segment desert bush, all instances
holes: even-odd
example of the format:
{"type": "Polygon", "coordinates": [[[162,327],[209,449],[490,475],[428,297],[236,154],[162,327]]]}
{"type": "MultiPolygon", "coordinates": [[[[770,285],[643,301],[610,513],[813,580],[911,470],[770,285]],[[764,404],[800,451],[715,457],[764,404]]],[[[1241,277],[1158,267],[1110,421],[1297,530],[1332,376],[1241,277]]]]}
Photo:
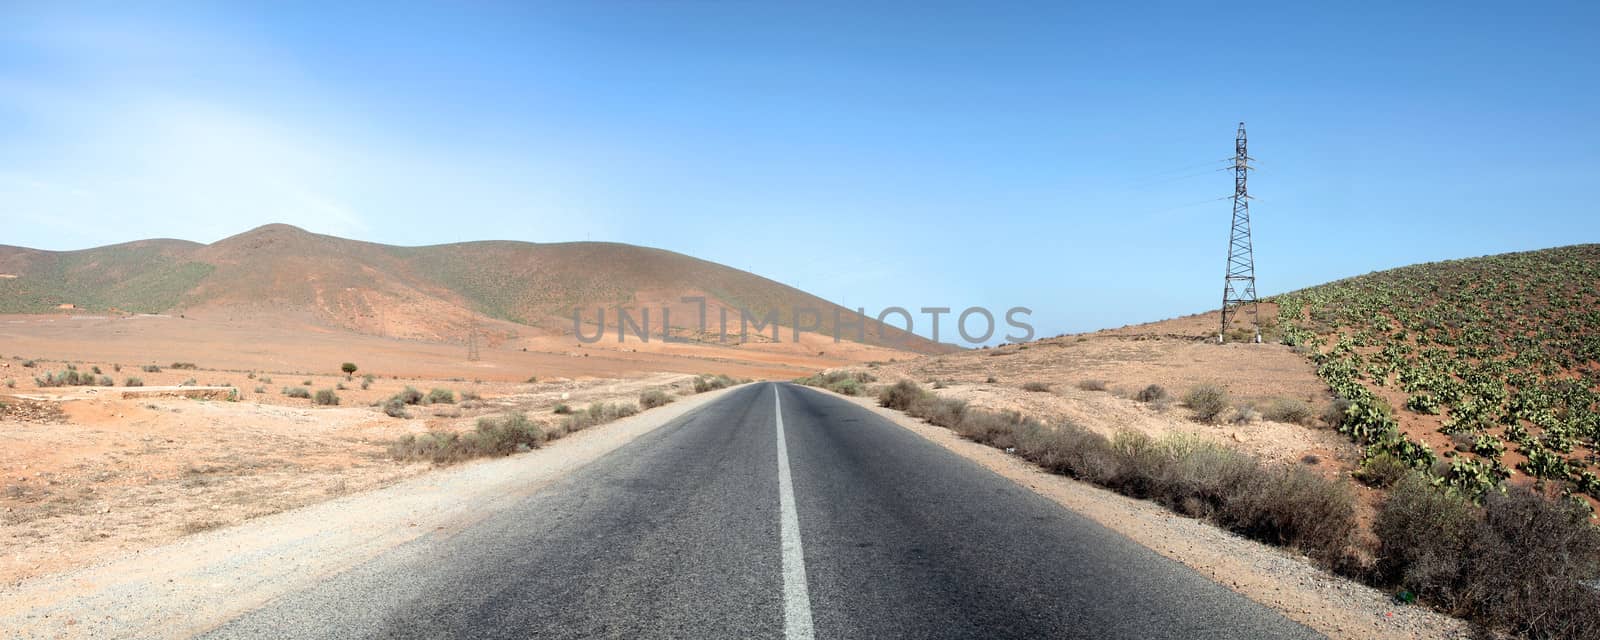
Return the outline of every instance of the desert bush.
{"type": "Polygon", "coordinates": [[[288,397],[306,399],[311,398],[311,393],[306,387],[287,387],[282,390],[282,394],[288,397]]]}
{"type": "Polygon", "coordinates": [[[440,388],[432,388],[426,397],[427,404],[455,404],[455,395],[451,390],[440,388]]]}
{"type": "Polygon", "coordinates": [[[190,362],[175,362],[169,365],[169,368],[183,370],[192,370],[197,369],[197,364],[190,362]]]}
{"type": "Polygon", "coordinates": [[[1394,485],[1413,471],[1412,467],[1406,462],[1386,452],[1378,452],[1363,460],[1360,467],[1352,474],[1354,478],[1363,483],[1376,488],[1386,488],[1394,485]]]}
{"type": "Polygon", "coordinates": [[[1313,419],[1313,412],[1309,405],[1299,400],[1290,398],[1280,398],[1273,401],[1263,414],[1264,418],[1271,421],[1307,425],[1313,419]]]}
{"type": "Polygon", "coordinates": [[[362,377],[361,390],[367,390],[376,378],[371,374],[367,374],[362,377]]]}
{"type": "Polygon", "coordinates": [[[382,403],[381,408],[386,415],[397,418],[408,418],[410,417],[406,410],[407,404],[400,396],[396,395],[387,399],[382,403]]]}
{"type": "Polygon", "coordinates": [[[22,362],[21,366],[25,368],[35,368],[37,365],[37,361],[30,359],[22,362]]]}
{"type": "Polygon", "coordinates": [[[333,389],[323,389],[316,391],[313,404],[325,406],[331,406],[340,404],[340,399],[333,389]]]}
{"type": "Polygon", "coordinates": [[[880,390],[878,399],[880,406],[897,410],[905,411],[911,407],[914,402],[927,394],[918,383],[910,380],[901,380],[893,385],[885,387],[880,390]]]}
{"type": "Polygon", "coordinates": [[[912,415],[918,417],[938,426],[955,429],[959,425],[966,410],[966,402],[958,399],[942,398],[932,394],[924,394],[915,400],[906,412],[912,415]]]}
{"type": "Polygon", "coordinates": [[[649,390],[640,394],[638,402],[639,406],[645,410],[667,405],[674,401],[671,396],[660,390],[649,390]]]}
{"type": "Polygon", "coordinates": [[[1214,422],[1229,407],[1229,398],[1227,392],[1218,385],[1203,384],[1192,388],[1183,397],[1184,404],[1194,411],[1196,420],[1203,422],[1214,422]]]}
{"type": "Polygon", "coordinates": [[[267,393],[267,387],[263,385],[259,385],[254,388],[254,393],[261,394],[267,393]]]}
{"type": "MultiPolygon", "coordinates": [[[[1153,500],[1177,512],[1210,520],[1225,528],[1258,540],[1294,548],[1330,562],[1344,556],[1356,527],[1354,497],[1344,485],[1297,468],[1264,465],[1255,458],[1210,441],[1176,436],[1159,439],[1128,431],[1110,439],[1070,422],[1047,426],[1013,412],[999,413],[962,407],[954,430],[975,441],[1010,450],[1051,472],[1098,484],[1132,497],[1153,500]]],[[[939,399],[922,396],[913,401],[913,412],[937,416],[942,408],[939,399]]]]}
{"type": "Polygon", "coordinates": [[[101,368],[97,365],[91,367],[91,372],[96,375],[99,375],[103,373],[101,368]]]}
{"type": "Polygon", "coordinates": [[[866,384],[876,381],[876,377],[866,372],[860,371],[856,372],[837,370],[818,373],[810,377],[797,380],[800,384],[824,388],[843,395],[856,396],[860,395],[866,391],[866,384]]]}
{"type": "Polygon", "coordinates": [[[1321,417],[1323,424],[1328,427],[1337,428],[1341,427],[1347,419],[1347,413],[1351,404],[1349,401],[1343,398],[1336,398],[1323,411],[1321,417]]]}
{"type": "Polygon", "coordinates": [[[1235,424],[1242,425],[1249,424],[1260,418],[1260,413],[1256,410],[1252,404],[1247,403],[1235,406],[1235,412],[1232,420],[1235,424]]]}
{"type": "Polygon", "coordinates": [[[1038,381],[1031,381],[1023,384],[1021,388],[1026,391],[1033,392],[1047,392],[1051,391],[1051,386],[1049,383],[1038,381]]]}
{"type": "Polygon", "coordinates": [[[441,431],[406,436],[389,445],[390,456],[400,460],[424,460],[439,464],[449,464],[479,457],[503,456],[540,447],[546,438],[544,431],[520,412],[496,418],[483,418],[478,421],[475,430],[464,434],[441,431]]]}
{"type": "Polygon", "coordinates": [[[586,410],[569,414],[562,422],[563,433],[571,433],[609,422],[618,419],[636,414],[640,411],[637,406],[632,404],[618,403],[595,402],[590,404],[586,410]]]}
{"type": "Polygon", "coordinates": [[[198,382],[195,378],[189,378],[181,382],[180,382],[178,386],[197,386],[198,382]]]}
{"type": "Polygon", "coordinates": [[[335,386],[335,391],[344,391],[349,389],[341,382],[337,382],[335,386]]]}
{"type": "Polygon", "coordinates": [[[151,364],[142,366],[142,371],[146,373],[159,373],[163,370],[159,366],[151,364]]]}
{"type": "Polygon", "coordinates": [[[1078,382],[1077,386],[1080,390],[1089,391],[1106,391],[1108,387],[1106,381],[1097,379],[1091,379],[1078,382]]]}
{"type": "Polygon", "coordinates": [[[1155,384],[1151,384],[1142,389],[1135,395],[1135,399],[1140,402],[1149,403],[1166,399],[1171,397],[1165,388],[1155,384]]]}
{"type": "Polygon", "coordinates": [[[464,390],[460,392],[460,399],[463,401],[481,401],[482,398],[479,392],[475,390],[464,390]]]}
{"type": "Polygon", "coordinates": [[[693,388],[696,393],[702,393],[735,385],[736,381],[727,375],[720,374],[716,375],[703,375],[696,377],[693,383],[693,388]]]}
{"type": "Polygon", "coordinates": [[[15,380],[7,378],[4,383],[7,388],[15,388],[15,380]]]}
{"type": "Polygon", "coordinates": [[[36,386],[44,388],[75,386],[92,386],[96,384],[97,380],[92,374],[84,373],[69,369],[61,372],[47,373],[41,377],[35,377],[36,386]]]}
{"type": "Polygon", "coordinates": [[[421,403],[423,398],[423,394],[413,387],[407,386],[395,396],[405,404],[410,405],[416,405],[421,403]]]}
{"type": "Polygon", "coordinates": [[[553,408],[553,413],[563,415],[567,415],[573,413],[572,408],[567,404],[563,403],[559,403],[553,408]]]}
{"type": "Polygon", "coordinates": [[[1380,541],[1376,569],[1377,577],[1387,585],[1402,588],[1444,610],[1494,627],[1537,638],[1592,638],[1595,629],[1600,629],[1600,594],[1584,583],[1600,579],[1600,530],[1590,523],[1587,507],[1566,500],[1553,499],[1522,487],[1509,487],[1506,493],[1488,492],[1481,510],[1457,492],[1435,488],[1429,478],[1414,472],[1397,482],[1379,511],[1373,530],[1380,541]]]}

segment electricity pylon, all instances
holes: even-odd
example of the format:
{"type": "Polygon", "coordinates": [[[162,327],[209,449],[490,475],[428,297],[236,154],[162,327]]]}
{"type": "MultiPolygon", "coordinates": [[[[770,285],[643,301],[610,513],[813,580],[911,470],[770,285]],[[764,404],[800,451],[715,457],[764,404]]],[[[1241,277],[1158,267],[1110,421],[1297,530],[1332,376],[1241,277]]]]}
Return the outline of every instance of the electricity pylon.
{"type": "Polygon", "coordinates": [[[1234,161],[1235,187],[1233,198],[1233,210],[1221,314],[1221,323],[1218,339],[1219,344],[1225,342],[1230,324],[1247,305],[1255,328],[1255,342],[1261,342],[1251,234],[1247,185],[1248,171],[1252,169],[1247,163],[1253,158],[1248,157],[1245,124],[1240,121],[1236,139],[1236,153],[1234,161]]]}

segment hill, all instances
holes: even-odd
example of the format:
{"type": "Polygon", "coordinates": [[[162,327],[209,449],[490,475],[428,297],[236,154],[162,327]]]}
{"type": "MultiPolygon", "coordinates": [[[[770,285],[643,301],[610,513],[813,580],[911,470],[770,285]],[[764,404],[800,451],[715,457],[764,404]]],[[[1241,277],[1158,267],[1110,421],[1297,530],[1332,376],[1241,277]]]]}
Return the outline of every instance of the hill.
{"type": "MultiPolygon", "coordinates": [[[[571,336],[574,309],[581,309],[587,335],[602,328],[615,337],[618,307],[628,309],[636,322],[642,309],[649,309],[652,330],[659,334],[666,308],[677,338],[716,339],[699,333],[700,304],[681,302],[684,297],[705,297],[709,333],[718,331],[720,309],[728,310],[730,332],[737,334],[740,308],[760,319],[775,311],[787,327],[796,308],[819,310],[821,328],[831,331],[835,311],[847,323],[861,319],[856,314],[803,291],[739,270],[665,250],[602,242],[536,244],[523,242],[487,241],[416,247],[391,246],[316,234],[276,223],[206,245],[176,240],[147,240],[77,251],[55,252],[0,245],[0,313],[45,313],[65,305],[94,312],[177,313],[230,320],[290,320],[375,335],[430,340],[459,340],[470,323],[480,320],[490,340],[505,341],[528,336],[571,336]],[[595,324],[599,308],[607,309],[604,325],[595,324]]],[[[894,331],[899,347],[922,352],[948,352],[949,347],[894,331]]],[[[866,341],[881,343],[883,338],[869,329],[866,341]]]]}
{"type": "Polygon", "coordinates": [[[1368,447],[1368,460],[1384,455],[1417,468],[1431,468],[1445,482],[1469,494],[1480,494],[1501,480],[1558,482],[1600,499],[1600,447],[1600,250],[1600,245],[1581,245],[1425,264],[1369,274],[1277,296],[1279,325],[1286,341],[1313,359],[1319,376],[1348,404],[1340,430],[1368,447]]]}

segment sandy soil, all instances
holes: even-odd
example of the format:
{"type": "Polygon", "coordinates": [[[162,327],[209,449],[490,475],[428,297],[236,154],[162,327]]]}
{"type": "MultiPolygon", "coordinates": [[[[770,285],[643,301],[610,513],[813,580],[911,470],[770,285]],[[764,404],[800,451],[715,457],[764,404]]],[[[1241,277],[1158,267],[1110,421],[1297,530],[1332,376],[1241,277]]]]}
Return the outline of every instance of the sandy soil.
{"type": "MultiPolygon", "coordinates": [[[[380,486],[427,471],[428,465],[399,463],[388,458],[387,444],[402,435],[433,429],[471,429],[477,417],[521,410],[540,422],[555,423],[552,407],[563,402],[579,407],[596,400],[634,402],[642,390],[653,388],[688,394],[694,376],[664,373],[624,379],[554,379],[531,383],[375,379],[365,391],[359,377],[256,374],[252,379],[234,372],[174,369],[149,374],[126,367],[118,376],[141,375],[148,384],[177,384],[187,379],[258,384],[264,393],[247,384],[240,402],[209,401],[167,397],[124,399],[121,393],[152,388],[0,389],[0,398],[51,398],[35,416],[6,412],[0,421],[0,584],[75,568],[115,554],[163,544],[179,537],[380,486]],[[411,384],[427,392],[434,387],[479,395],[482,399],[412,408],[410,420],[393,418],[368,405],[411,384]],[[344,385],[339,407],[313,407],[310,400],[286,397],[279,389],[308,382],[313,390],[344,385]]],[[[64,363],[40,360],[31,371],[64,370],[64,363]]],[[[112,364],[78,363],[79,371],[101,370],[113,375],[112,364]]]]}

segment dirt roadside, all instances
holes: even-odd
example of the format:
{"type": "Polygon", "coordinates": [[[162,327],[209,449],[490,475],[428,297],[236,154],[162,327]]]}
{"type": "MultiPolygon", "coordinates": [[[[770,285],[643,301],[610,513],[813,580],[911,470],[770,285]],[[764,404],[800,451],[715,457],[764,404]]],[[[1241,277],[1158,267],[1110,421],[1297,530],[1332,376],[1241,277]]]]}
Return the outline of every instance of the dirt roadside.
{"type": "Polygon", "coordinates": [[[197,634],[282,594],[302,588],[427,533],[461,529],[507,501],[516,500],[648,432],[722,396],[725,390],[685,397],[669,405],[571,435],[541,449],[511,457],[474,462],[417,476],[359,495],[350,495],[291,511],[256,518],[241,525],[188,536],[168,545],[129,554],[80,570],[32,579],[0,590],[0,628],[18,638],[99,637],[181,638],[197,634]]]}
{"type": "Polygon", "coordinates": [[[1288,552],[1250,541],[1197,520],[1179,516],[1153,503],[1136,500],[1097,487],[1043,471],[1031,463],[997,449],[964,439],[951,431],[878,406],[873,399],[834,395],[855,403],[928,440],[977,463],[1164,556],[1184,564],[1215,581],[1335,640],[1382,639],[1454,640],[1474,637],[1472,628],[1466,622],[1416,606],[1400,605],[1385,593],[1333,575],[1288,552]]]}

